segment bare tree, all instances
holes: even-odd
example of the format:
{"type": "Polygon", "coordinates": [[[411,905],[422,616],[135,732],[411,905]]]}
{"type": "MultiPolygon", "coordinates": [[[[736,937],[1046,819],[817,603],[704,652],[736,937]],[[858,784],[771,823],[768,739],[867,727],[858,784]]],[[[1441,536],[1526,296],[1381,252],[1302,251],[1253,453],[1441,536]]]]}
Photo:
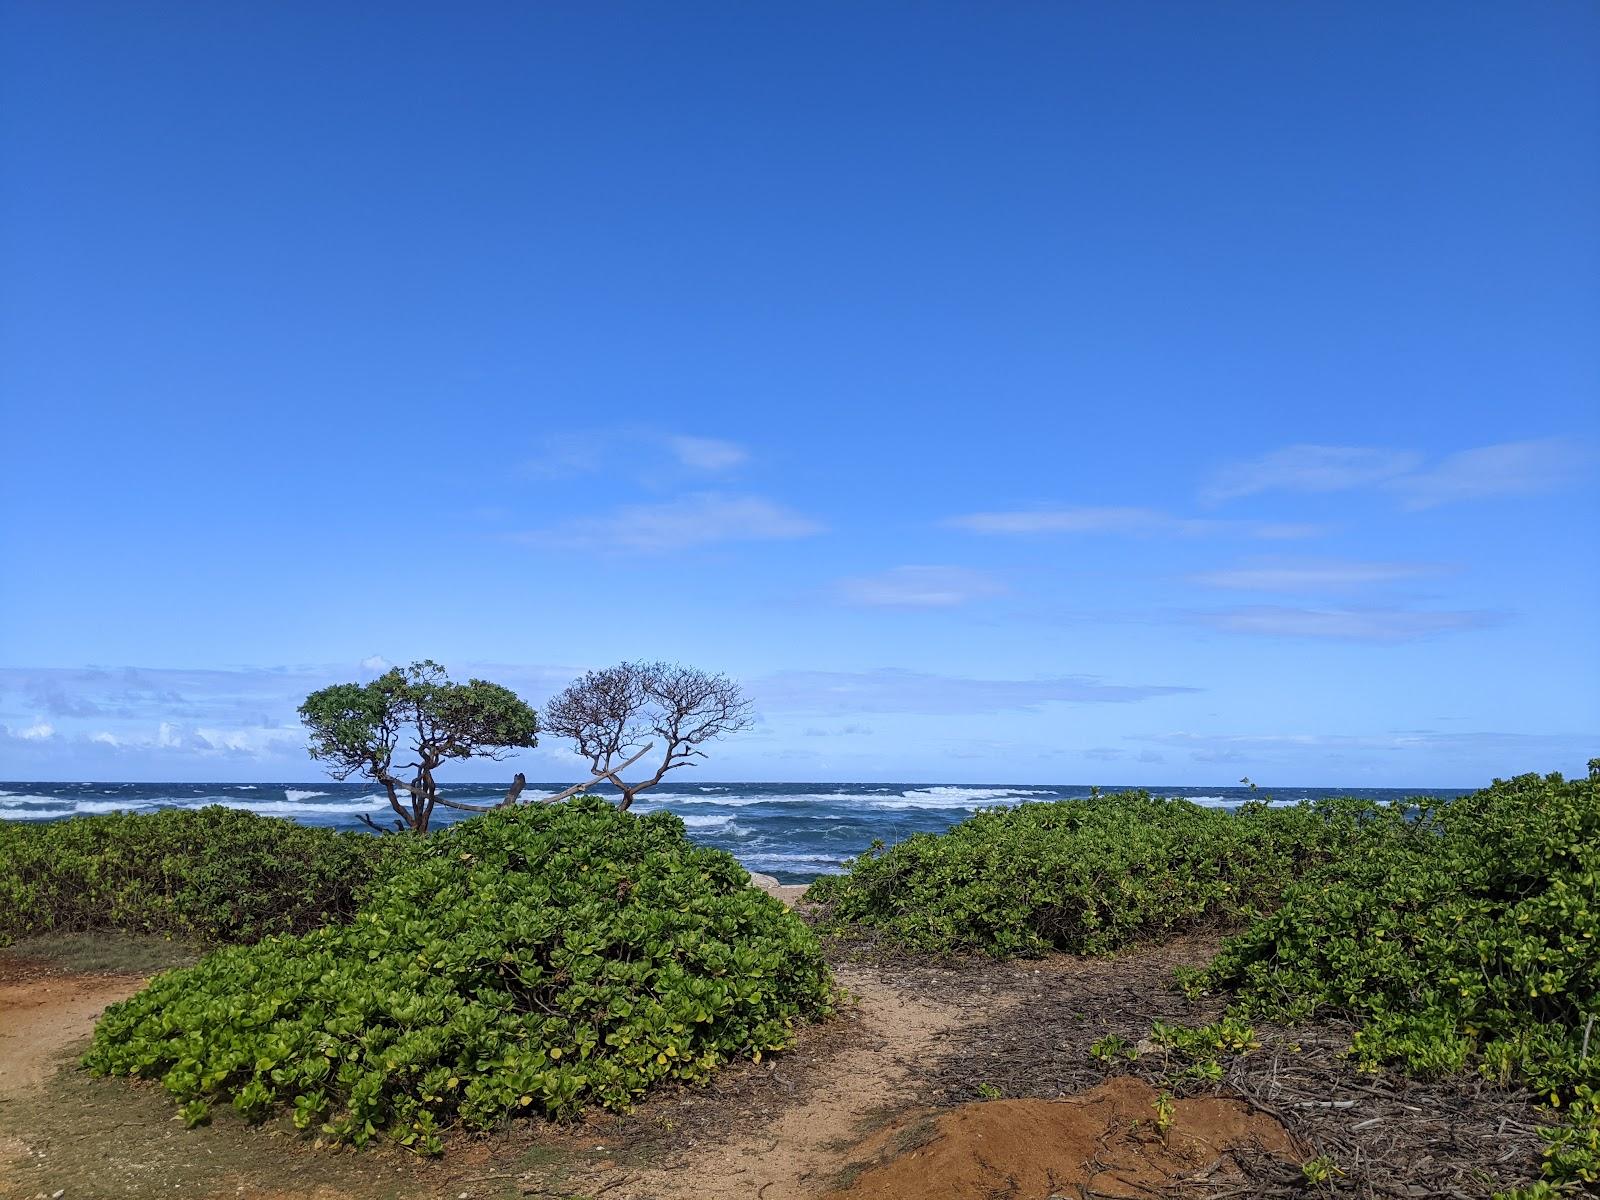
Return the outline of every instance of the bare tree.
{"type": "Polygon", "coordinates": [[[575,740],[579,753],[590,761],[595,776],[609,779],[621,792],[617,808],[627,811],[638,793],[659,784],[668,772],[706,757],[702,745],[721,736],[747,729],[752,723],[751,709],[738,684],[729,678],[676,664],[633,662],[587,673],[546,704],[543,731],[575,740]],[[630,783],[620,778],[620,772],[640,756],[639,747],[651,737],[665,749],[652,777],[630,783]]]}

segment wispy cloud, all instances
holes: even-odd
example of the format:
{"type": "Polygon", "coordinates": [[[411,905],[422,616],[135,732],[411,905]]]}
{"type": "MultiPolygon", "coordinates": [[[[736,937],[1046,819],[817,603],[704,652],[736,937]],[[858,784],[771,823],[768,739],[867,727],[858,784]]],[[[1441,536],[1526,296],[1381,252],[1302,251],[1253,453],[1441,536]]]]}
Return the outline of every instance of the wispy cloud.
{"type": "Polygon", "coordinates": [[[870,736],[873,732],[871,727],[855,723],[851,723],[832,729],[816,726],[805,727],[802,731],[802,736],[809,737],[870,736]]]}
{"type": "Polygon", "coordinates": [[[1432,611],[1390,607],[1324,608],[1261,605],[1218,610],[1204,610],[1188,614],[1191,620],[1226,632],[1271,637],[1329,639],[1381,643],[1411,641],[1441,634],[1485,628],[1503,622],[1505,614],[1488,611],[1432,611]]]}
{"type": "Polygon", "coordinates": [[[1321,527],[1308,524],[1226,520],[1184,517],[1145,507],[1074,506],[981,512],[954,516],[943,522],[948,526],[980,534],[995,535],[1103,534],[1116,535],[1201,537],[1233,535],[1272,540],[1288,540],[1316,536],[1322,532],[1321,527]]]}
{"type": "Polygon", "coordinates": [[[1408,508],[1422,509],[1459,501],[1542,493],[1557,490],[1580,479],[1584,465],[1594,459],[1584,448],[1563,439],[1551,438],[1493,445],[1451,454],[1427,470],[1400,477],[1390,483],[1408,508]]]}
{"type": "Polygon", "coordinates": [[[1005,585],[985,573],[965,568],[946,566],[903,566],[874,575],[840,580],[835,586],[836,593],[848,603],[872,607],[923,609],[951,608],[1005,593],[1005,585]]]}
{"type": "Polygon", "coordinates": [[[50,723],[39,721],[22,728],[14,729],[4,724],[0,724],[0,739],[12,739],[24,742],[43,742],[56,736],[56,730],[50,723]]]}
{"type": "Polygon", "coordinates": [[[1202,491],[1202,499],[1215,503],[1271,491],[1318,494],[1363,489],[1396,495],[1406,507],[1421,509],[1457,501],[1548,492],[1575,483],[1595,456],[1584,446],[1566,438],[1546,438],[1495,444],[1453,453],[1428,466],[1421,454],[1388,448],[1298,444],[1276,450],[1256,459],[1223,467],[1202,491]]]}
{"type": "Polygon", "coordinates": [[[1131,703],[1155,697],[1196,692],[1196,687],[1113,684],[1092,676],[1065,676],[1028,680],[968,678],[886,668],[865,672],[785,671],[750,682],[750,690],[759,707],[776,712],[837,714],[845,711],[918,714],[963,714],[1029,710],[1053,703],[1131,703]]]}
{"type": "Polygon", "coordinates": [[[1210,502],[1219,502],[1268,491],[1280,490],[1309,493],[1326,493],[1373,485],[1397,478],[1421,464],[1420,454],[1384,448],[1296,444],[1274,451],[1254,460],[1224,466],[1202,492],[1202,498],[1210,502]]]}
{"type": "MultiPolygon", "coordinates": [[[[1565,759],[1578,766],[1595,741],[1596,733],[1526,733],[1499,731],[1453,732],[1419,729],[1356,734],[1170,732],[1130,735],[1128,740],[1185,752],[1192,761],[1212,763],[1284,763],[1300,771],[1315,763],[1348,764],[1367,763],[1386,771],[1410,756],[1440,756],[1463,764],[1460,772],[1464,778],[1476,778],[1479,773],[1510,775],[1529,770],[1546,770],[1565,759]]],[[[1300,776],[1293,783],[1311,782],[1300,776]]]]}
{"type": "Polygon", "coordinates": [[[540,479],[562,479],[589,472],[601,463],[614,472],[620,461],[644,468],[643,475],[648,478],[658,473],[663,465],[672,464],[695,473],[721,473],[739,466],[751,459],[748,448],[728,439],[666,432],[644,426],[628,425],[615,427],[547,432],[538,437],[534,454],[522,463],[523,474],[540,479]]]}
{"type": "Polygon", "coordinates": [[[749,459],[749,453],[745,448],[733,442],[712,438],[679,435],[667,437],[667,445],[682,465],[698,471],[719,472],[741,465],[749,459]]]}
{"type": "Polygon", "coordinates": [[[1438,564],[1395,562],[1327,562],[1269,563],[1234,567],[1203,572],[1190,576],[1190,581],[1201,586],[1224,589],[1270,592],[1313,592],[1331,590],[1348,590],[1435,576],[1445,573],[1449,568],[1438,564]]]}
{"type": "MultiPolygon", "coordinates": [[[[276,778],[313,779],[321,770],[306,755],[306,738],[295,709],[309,692],[332,683],[372,677],[387,661],[373,658],[357,664],[204,670],[130,667],[48,668],[0,667],[0,741],[5,745],[0,774],[19,778],[84,777],[174,779],[179,777],[214,779],[225,764],[228,773],[272,771],[276,778]]],[[[454,676],[493,678],[537,705],[580,672],[579,667],[466,663],[452,664],[454,676]]]]}
{"type": "Polygon", "coordinates": [[[667,553],[725,542],[792,539],[813,536],[825,529],[819,522],[763,497],[702,492],[655,504],[626,505],[604,515],[576,518],[551,528],[509,535],[513,540],[543,546],[652,553],[667,553]]]}

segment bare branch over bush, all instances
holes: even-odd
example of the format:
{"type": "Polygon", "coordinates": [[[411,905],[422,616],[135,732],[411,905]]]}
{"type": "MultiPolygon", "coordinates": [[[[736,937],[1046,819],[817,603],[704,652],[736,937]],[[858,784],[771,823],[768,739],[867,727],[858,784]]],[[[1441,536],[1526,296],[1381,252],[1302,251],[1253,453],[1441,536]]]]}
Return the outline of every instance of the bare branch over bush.
{"type": "Polygon", "coordinates": [[[705,744],[720,737],[749,728],[754,718],[738,684],[727,677],[676,664],[661,662],[632,662],[586,673],[548,703],[544,716],[544,731],[572,739],[581,755],[588,759],[596,776],[608,778],[622,793],[617,806],[625,811],[639,792],[659,784],[668,772],[706,757],[705,744]],[[629,784],[619,773],[650,737],[665,748],[653,776],[629,784]]]}

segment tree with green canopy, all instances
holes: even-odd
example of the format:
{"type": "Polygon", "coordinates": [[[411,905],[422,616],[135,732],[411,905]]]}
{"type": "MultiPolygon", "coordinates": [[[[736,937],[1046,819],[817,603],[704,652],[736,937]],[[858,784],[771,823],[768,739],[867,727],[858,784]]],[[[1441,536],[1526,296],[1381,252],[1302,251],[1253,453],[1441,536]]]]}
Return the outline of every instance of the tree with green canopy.
{"type": "MultiPolygon", "coordinates": [[[[404,668],[395,667],[370,682],[336,684],[311,693],[297,711],[310,733],[310,753],[336,780],[362,775],[383,787],[395,816],[394,829],[425,833],[436,805],[479,812],[488,808],[440,796],[434,773],[447,762],[477,757],[500,760],[515,750],[535,747],[539,729],[537,712],[506,687],[479,679],[453,683],[439,664],[425,659],[404,668]]],[[[520,773],[506,801],[514,802],[523,782],[520,773]]],[[[376,830],[381,827],[365,814],[362,819],[376,830]]]]}

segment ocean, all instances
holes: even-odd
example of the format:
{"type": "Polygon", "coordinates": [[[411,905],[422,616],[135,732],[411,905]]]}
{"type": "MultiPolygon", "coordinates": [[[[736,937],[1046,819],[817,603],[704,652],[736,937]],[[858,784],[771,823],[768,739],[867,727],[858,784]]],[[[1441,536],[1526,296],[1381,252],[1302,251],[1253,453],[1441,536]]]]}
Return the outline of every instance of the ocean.
{"type": "MultiPolygon", "coordinates": [[[[1089,795],[1088,785],[989,785],[822,783],[720,783],[678,780],[641,794],[631,811],[643,813],[668,809],[680,816],[693,840],[732,852],[749,870],[769,874],[788,884],[835,872],[878,838],[890,844],[918,832],[942,831],[980,808],[1089,795]]],[[[61,783],[0,782],[0,820],[47,821],[87,814],[223,805],[320,826],[364,830],[363,812],[383,824],[388,802],[370,784],[319,782],[239,784],[61,783]]],[[[1260,790],[1255,796],[1280,804],[1344,795],[1387,801],[1420,795],[1452,797],[1464,794],[1462,789],[1371,789],[1286,787],[1260,790]]],[[[1207,807],[1234,808],[1252,796],[1246,787],[1148,788],[1155,795],[1182,797],[1207,807]]],[[[473,803],[494,803],[503,797],[504,786],[464,784],[442,787],[442,795],[473,803]]],[[[435,810],[435,827],[473,815],[441,806],[435,810]]],[[[565,785],[530,785],[525,795],[553,794],[565,785]]],[[[1101,785],[1102,793],[1124,789],[1101,785]]]]}

